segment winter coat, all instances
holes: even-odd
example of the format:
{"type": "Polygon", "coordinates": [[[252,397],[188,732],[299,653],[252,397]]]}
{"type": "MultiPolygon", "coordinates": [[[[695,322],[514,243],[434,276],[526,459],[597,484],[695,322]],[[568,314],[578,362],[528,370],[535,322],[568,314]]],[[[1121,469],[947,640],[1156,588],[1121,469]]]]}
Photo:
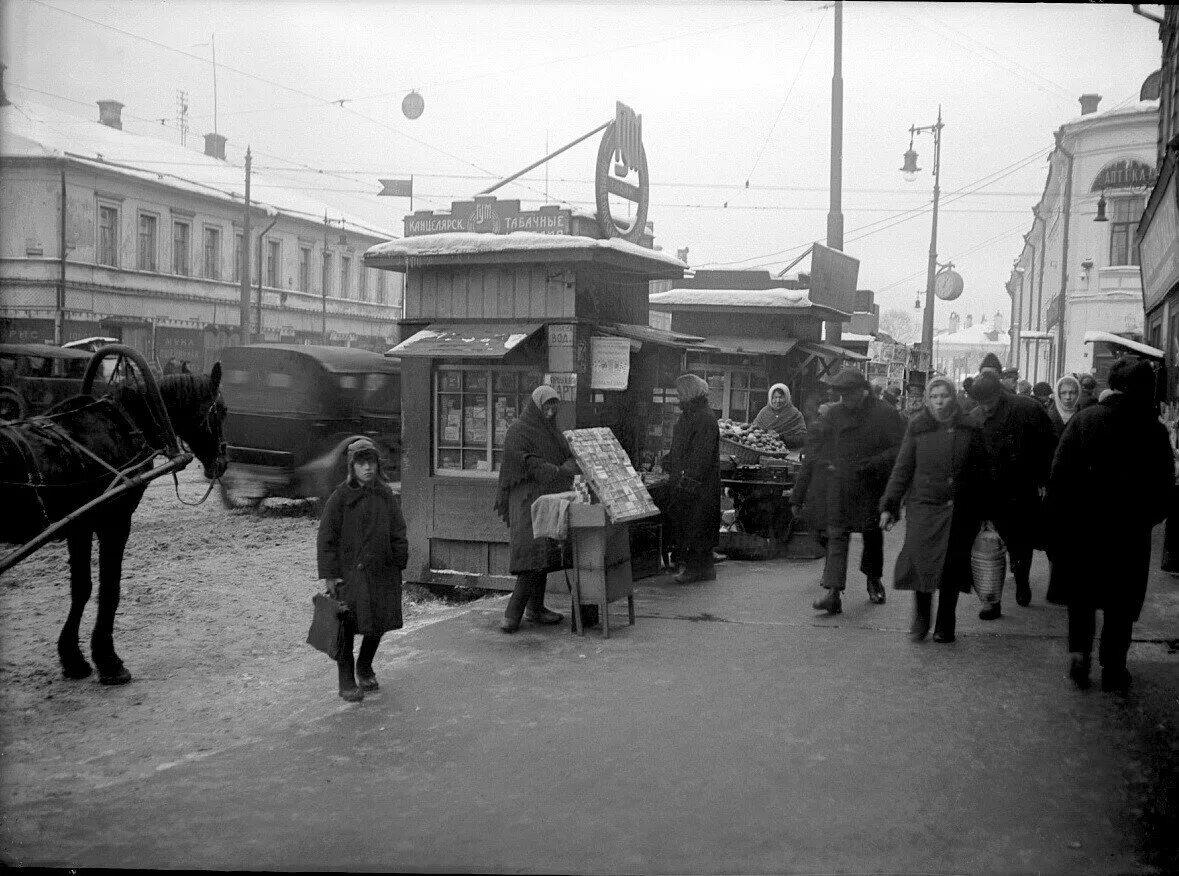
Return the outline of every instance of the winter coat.
{"type": "Polygon", "coordinates": [[[504,459],[500,474],[500,492],[495,506],[508,523],[510,546],[509,569],[511,574],[554,571],[563,567],[561,546],[554,539],[533,537],[531,510],[533,502],[542,495],[572,490],[573,474],[563,469],[562,465],[573,458],[567,443],[553,421],[546,420],[536,404],[530,400],[523,415],[510,425],[504,438],[504,459]]]}
{"type": "Polygon", "coordinates": [[[869,395],[854,412],[841,403],[831,406],[808,442],[807,455],[814,458],[811,475],[797,479],[791,498],[793,504],[806,506],[805,515],[816,526],[861,531],[877,528],[879,515],[878,506],[897,456],[906,427],[906,420],[886,403],[869,395]],[[813,468],[825,467],[822,489],[814,476],[813,468]]]}
{"type": "Polygon", "coordinates": [[[402,572],[408,561],[406,526],[400,507],[400,501],[385,482],[378,480],[369,486],[359,486],[348,480],[336,487],[325,505],[320,521],[317,549],[318,577],[340,579],[336,597],[348,604],[355,622],[354,633],[377,634],[402,627],[402,572]]]}
{"type": "MultiPolygon", "coordinates": [[[[1066,424],[1054,404],[1045,409],[1051,424],[1057,443],[1065,430],[1066,424]]],[[[1075,416],[1078,411],[1074,411],[1075,416]]]]}
{"type": "Polygon", "coordinates": [[[905,500],[906,520],[905,540],[896,564],[893,584],[897,589],[935,592],[944,582],[968,593],[972,580],[970,558],[972,545],[981,523],[980,499],[983,489],[987,462],[980,429],[959,409],[947,425],[939,422],[925,409],[911,419],[879,507],[899,519],[900,503],[905,500]]]}
{"type": "Polygon", "coordinates": [[[719,541],[720,513],[719,429],[717,418],[709,406],[707,396],[698,396],[681,404],[682,414],[674,426],[671,444],[665,465],[674,497],[668,517],[672,546],[679,551],[687,553],[711,552],[719,541]]]}
{"type": "Polygon", "coordinates": [[[985,515],[996,523],[1006,541],[1009,533],[1021,533],[1038,543],[1040,538],[1041,515],[1039,489],[1046,486],[1056,441],[1049,416],[1037,401],[1008,392],[1001,392],[995,412],[988,418],[980,405],[967,416],[981,430],[988,459],[988,467],[985,515]]]}
{"type": "Polygon", "coordinates": [[[1143,604],[1148,580],[1152,528],[1166,517],[1173,484],[1173,457],[1165,427],[1159,422],[1151,404],[1118,393],[1075,414],[1064,431],[1052,464],[1048,498],[1054,563],[1062,564],[1059,580],[1065,600],[1127,609],[1136,620],[1143,604]],[[1100,540],[1087,544],[1078,543],[1079,533],[1097,530],[1100,540]]]}

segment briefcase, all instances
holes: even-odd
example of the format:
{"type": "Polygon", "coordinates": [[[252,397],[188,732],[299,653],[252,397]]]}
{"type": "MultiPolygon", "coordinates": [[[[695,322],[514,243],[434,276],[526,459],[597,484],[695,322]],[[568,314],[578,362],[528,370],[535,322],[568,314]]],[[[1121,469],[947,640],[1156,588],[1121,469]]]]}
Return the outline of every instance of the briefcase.
{"type": "Polygon", "coordinates": [[[324,593],[317,593],[312,597],[313,607],[313,617],[307,638],[307,643],[326,654],[333,660],[337,660],[343,652],[346,620],[349,611],[346,604],[324,593]]]}

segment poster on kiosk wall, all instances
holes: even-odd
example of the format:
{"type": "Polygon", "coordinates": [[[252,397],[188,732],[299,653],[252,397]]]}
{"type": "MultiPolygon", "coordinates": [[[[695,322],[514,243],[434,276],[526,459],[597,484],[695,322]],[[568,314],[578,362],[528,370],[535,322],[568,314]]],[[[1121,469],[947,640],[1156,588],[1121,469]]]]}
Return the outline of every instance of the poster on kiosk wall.
{"type": "Polygon", "coordinates": [[[630,353],[630,342],[627,338],[613,337],[591,337],[591,390],[626,390],[629,381],[630,353]]]}

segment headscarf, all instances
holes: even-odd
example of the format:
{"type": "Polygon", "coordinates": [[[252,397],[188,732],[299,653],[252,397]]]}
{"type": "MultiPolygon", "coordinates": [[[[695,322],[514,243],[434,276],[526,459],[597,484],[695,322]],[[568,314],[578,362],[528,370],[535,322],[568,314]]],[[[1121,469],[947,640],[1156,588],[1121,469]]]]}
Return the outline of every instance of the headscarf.
{"type": "Polygon", "coordinates": [[[784,384],[778,383],[772,386],[769,393],[770,401],[756,416],[753,421],[753,426],[766,431],[772,431],[784,439],[806,436],[806,425],[802,414],[792,403],[790,390],[784,384]],[[772,402],[775,392],[783,392],[784,400],[780,408],[774,409],[772,402]]]}
{"type": "Polygon", "coordinates": [[[688,373],[676,378],[675,385],[683,401],[686,402],[698,397],[708,395],[709,389],[708,383],[702,378],[695,374],[688,373]]]}
{"type": "Polygon", "coordinates": [[[1056,383],[1053,401],[1056,411],[1065,425],[1077,411],[1081,398],[1080,382],[1070,375],[1063,375],[1056,383]],[[1071,383],[1076,389],[1077,394],[1071,406],[1065,407],[1060,398],[1060,389],[1067,383],[1071,383]]]}
{"type": "Polygon", "coordinates": [[[955,387],[952,381],[944,377],[935,377],[926,384],[924,395],[925,407],[936,422],[943,424],[951,421],[960,409],[955,387]],[[930,402],[930,396],[932,389],[938,386],[944,386],[949,394],[949,403],[939,411],[935,411],[930,402]]]}
{"type": "Polygon", "coordinates": [[[503,457],[499,473],[498,489],[494,509],[506,523],[510,524],[509,511],[509,498],[511,489],[528,478],[528,457],[535,456],[554,465],[560,465],[572,456],[568,443],[554,421],[544,417],[541,407],[546,401],[560,398],[551,386],[541,385],[534,390],[524,412],[510,425],[504,438],[503,457]]]}

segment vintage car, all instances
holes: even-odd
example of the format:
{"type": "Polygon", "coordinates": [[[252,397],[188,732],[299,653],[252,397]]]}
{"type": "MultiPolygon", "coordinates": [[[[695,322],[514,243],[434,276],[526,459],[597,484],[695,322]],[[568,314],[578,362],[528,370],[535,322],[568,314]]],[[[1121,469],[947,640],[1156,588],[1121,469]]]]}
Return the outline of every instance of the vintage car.
{"type": "Polygon", "coordinates": [[[45,344],[0,344],[0,421],[16,421],[39,414],[57,403],[80,392],[84,373],[92,355],[89,351],[71,349],[45,344]]]}
{"type": "Polygon", "coordinates": [[[309,498],[325,499],[346,475],[345,447],[357,437],[370,437],[381,451],[383,473],[390,480],[399,480],[401,439],[400,382],[399,361],[365,350],[339,347],[257,344],[225,348],[221,354],[223,396],[229,412],[225,429],[229,467],[221,481],[222,498],[227,506],[255,505],[268,497],[309,498]]]}

